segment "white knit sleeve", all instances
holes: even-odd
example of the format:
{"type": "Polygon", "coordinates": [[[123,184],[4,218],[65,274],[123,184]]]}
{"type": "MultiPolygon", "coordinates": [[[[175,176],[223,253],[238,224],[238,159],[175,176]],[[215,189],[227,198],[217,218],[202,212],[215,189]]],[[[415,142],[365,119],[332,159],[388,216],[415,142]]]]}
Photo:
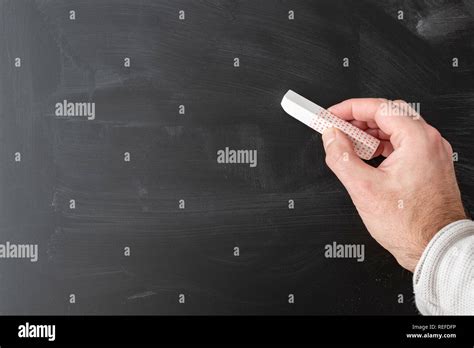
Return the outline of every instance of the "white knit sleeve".
{"type": "Polygon", "coordinates": [[[474,315],[474,222],[470,220],[459,220],[448,225],[440,230],[429,243],[418,263],[413,276],[413,280],[416,304],[419,311],[425,315],[474,315]]]}

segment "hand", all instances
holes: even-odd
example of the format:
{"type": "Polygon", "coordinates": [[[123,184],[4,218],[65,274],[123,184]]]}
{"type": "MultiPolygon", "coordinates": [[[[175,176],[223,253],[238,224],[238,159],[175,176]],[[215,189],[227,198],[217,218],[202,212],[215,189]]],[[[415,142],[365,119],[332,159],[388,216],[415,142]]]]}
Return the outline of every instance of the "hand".
{"type": "Polygon", "coordinates": [[[328,110],[335,115],[366,131],[379,139],[381,143],[374,156],[382,155],[387,158],[376,168],[367,164],[356,155],[352,143],[344,133],[334,128],[327,129],[323,136],[327,164],[346,188],[367,229],[374,239],[392,254],[401,266],[413,272],[422,253],[433,236],[442,228],[452,222],[466,218],[456,180],[452,158],[452,148],[436,129],[426,123],[421,117],[403,101],[390,101],[383,99],[351,99],[335,105],[328,110]],[[398,116],[400,110],[409,110],[412,115],[398,116]]]}

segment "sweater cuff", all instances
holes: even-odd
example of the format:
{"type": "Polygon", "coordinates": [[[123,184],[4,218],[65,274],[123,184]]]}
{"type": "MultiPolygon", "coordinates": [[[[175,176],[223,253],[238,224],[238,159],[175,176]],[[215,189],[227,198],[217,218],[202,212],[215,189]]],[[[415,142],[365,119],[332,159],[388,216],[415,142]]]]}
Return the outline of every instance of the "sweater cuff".
{"type": "Polygon", "coordinates": [[[468,219],[464,219],[449,224],[440,230],[431,240],[424,251],[415,269],[413,276],[413,283],[415,295],[415,299],[418,310],[425,315],[447,314],[440,304],[440,293],[439,282],[450,275],[443,275],[444,271],[440,269],[440,265],[443,258],[449,251],[450,256],[456,256],[456,247],[450,248],[455,244],[462,239],[473,234],[474,228],[474,222],[468,219]]]}

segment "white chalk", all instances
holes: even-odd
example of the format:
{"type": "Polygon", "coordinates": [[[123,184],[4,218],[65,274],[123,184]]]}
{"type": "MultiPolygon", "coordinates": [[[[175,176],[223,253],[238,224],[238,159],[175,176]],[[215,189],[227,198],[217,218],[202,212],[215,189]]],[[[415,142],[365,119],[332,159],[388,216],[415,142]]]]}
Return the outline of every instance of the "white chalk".
{"type": "Polygon", "coordinates": [[[349,136],[353,143],[356,154],[360,157],[367,160],[371,158],[377,149],[380,143],[378,139],[360,129],[330,113],[330,112],[291,90],[289,90],[284,96],[281,102],[282,108],[290,115],[306,125],[322,134],[327,128],[332,127],[339,129],[349,136]]]}

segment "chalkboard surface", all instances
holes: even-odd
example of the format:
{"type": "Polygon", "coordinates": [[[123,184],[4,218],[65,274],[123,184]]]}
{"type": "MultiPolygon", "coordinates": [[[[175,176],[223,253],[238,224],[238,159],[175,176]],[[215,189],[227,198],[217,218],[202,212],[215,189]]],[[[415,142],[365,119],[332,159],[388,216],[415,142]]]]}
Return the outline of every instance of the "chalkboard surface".
{"type": "Polygon", "coordinates": [[[474,6],[472,1],[404,1],[200,0],[190,1],[108,0],[94,1],[0,0],[0,240],[4,252],[0,262],[0,314],[416,314],[410,274],[370,237],[343,187],[325,165],[320,135],[286,115],[278,103],[289,88],[326,107],[349,97],[382,97],[419,103],[422,115],[450,141],[458,157],[455,164],[466,208],[473,212],[474,114],[474,6]],[[364,259],[326,257],[327,245],[364,246],[364,259]]]}

